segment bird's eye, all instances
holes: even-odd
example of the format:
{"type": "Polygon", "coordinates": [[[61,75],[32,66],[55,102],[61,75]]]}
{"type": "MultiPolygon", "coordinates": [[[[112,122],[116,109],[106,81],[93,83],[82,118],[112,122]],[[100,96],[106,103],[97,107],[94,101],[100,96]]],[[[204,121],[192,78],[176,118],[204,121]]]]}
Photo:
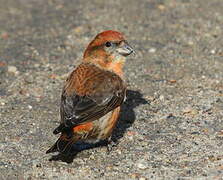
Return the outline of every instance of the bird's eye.
{"type": "Polygon", "coordinates": [[[107,47],[111,47],[112,45],[112,43],[108,41],[108,42],[105,43],[106,48],[107,47]]]}

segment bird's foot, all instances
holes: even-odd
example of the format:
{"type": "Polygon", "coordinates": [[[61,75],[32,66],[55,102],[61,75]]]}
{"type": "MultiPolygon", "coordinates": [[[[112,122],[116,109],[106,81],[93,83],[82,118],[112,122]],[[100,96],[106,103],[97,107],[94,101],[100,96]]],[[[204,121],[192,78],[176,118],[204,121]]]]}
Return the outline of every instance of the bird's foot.
{"type": "Polygon", "coordinates": [[[109,139],[107,145],[107,153],[109,154],[113,149],[113,148],[117,146],[117,142],[112,141],[114,140],[109,139]]]}

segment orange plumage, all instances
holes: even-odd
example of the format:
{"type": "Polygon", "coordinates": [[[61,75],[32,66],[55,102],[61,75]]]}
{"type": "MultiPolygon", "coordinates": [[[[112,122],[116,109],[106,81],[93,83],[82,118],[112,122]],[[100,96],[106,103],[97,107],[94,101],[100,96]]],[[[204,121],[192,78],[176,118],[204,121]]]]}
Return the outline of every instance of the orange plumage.
{"type": "Polygon", "coordinates": [[[125,61],[125,57],[132,53],[133,49],[130,47],[125,39],[123,34],[116,31],[109,30],[98,34],[88,46],[84,53],[82,63],[71,73],[67,79],[62,93],[60,109],[61,119],[61,124],[52,132],[55,134],[61,133],[60,137],[57,141],[46,153],[57,152],[68,154],[71,152],[72,145],[80,141],[95,143],[101,140],[106,140],[110,141],[110,137],[118,119],[120,111],[120,107],[124,100],[125,99],[126,87],[123,77],[123,68],[125,61]]]}

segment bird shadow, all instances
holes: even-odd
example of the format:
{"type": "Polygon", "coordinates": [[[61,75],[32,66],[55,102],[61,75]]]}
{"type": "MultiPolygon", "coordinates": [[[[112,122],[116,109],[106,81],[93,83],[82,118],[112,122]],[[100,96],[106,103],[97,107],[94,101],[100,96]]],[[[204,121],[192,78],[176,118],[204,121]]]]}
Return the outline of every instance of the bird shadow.
{"type": "MultiPolygon", "coordinates": [[[[143,104],[149,104],[150,102],[145,99],[142,94],[138,91],[131,90],[127,90],[126,96],[126,100],[122,106],[119,119],[117,124],[114,130],[111,138],[114,143],[115,141],[115,144],[118,144],[118,140],[123,137],[127,129],[132,126],[132,125],[136,119],[136,115],[134,111],[135,108],[143,104]]],[[[102,141],[100,142],[95,144],[91,144],[82,142],[79,143],[74,145],[73,149],[71,154],[62,154],[60,153],[56,155],[54,155],[48,160],[51,161],[60,161],[68,163],[72,163],[77,154],[81,151],[107,145],[107,141],[102,141]]]]}
{"type": "Polygon", "coordinates": [[[127,90],[126,99],[126,100],[122,106],[119,119],[117,124],[116,127],[113,132],[112,139],[115,143],[116,142],[121,138],[123,137],[127,129],[132,126],[132,125],[136,119],[136,115],[134,109],[139,106],[143,104],[149,104],[150,102],[144,98],[143,99],[143,95],[138,91],[131,90],[127,90]]]}

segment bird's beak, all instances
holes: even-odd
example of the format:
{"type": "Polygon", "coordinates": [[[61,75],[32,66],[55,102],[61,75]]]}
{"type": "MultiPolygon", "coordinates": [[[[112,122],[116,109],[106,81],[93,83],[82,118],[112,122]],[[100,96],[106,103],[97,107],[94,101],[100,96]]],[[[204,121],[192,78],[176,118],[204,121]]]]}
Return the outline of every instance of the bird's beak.
{"type": "Polygon", "coordinates": [[[117,52],[122,55],[125,56],[127,56],[134,52],[133,48],[129,45],[127,41],[123,41],[123,43],[122,41],[117,49],[117,52]]]}

